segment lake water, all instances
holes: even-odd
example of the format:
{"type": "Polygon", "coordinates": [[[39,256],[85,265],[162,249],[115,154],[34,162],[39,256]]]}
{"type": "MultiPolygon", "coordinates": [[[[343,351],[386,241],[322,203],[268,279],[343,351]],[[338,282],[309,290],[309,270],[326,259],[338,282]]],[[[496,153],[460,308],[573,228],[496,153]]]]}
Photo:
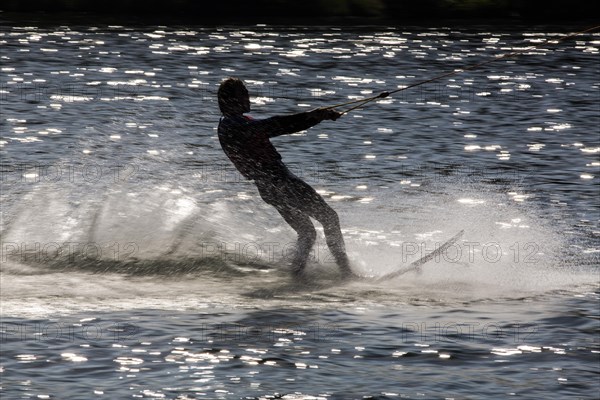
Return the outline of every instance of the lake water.
{"type": "Polygon", "coordinates": [[[309,268],[312,284],[298,285],[291,281],[287,263],[296,236],[273,209],[261,201],[253,184],[240,178],[221,151],[216,134],[219,115],[215,95],[219,82],[228,75],[243,78],[250,89],[255,119],[339,103],[391,90],[581,29],[577,27],[471,27],[467,28],[379,27],[360,28],[251,26],[239,27],[159,26],[16,26],[7,21],[0,29],[0,79],[2,182],[1,352],[1,398],[109,399],[128,398],[201,399],[271,399],[598,398],[600,363],[599,323],[600,185],[600,34],[588,34],[393,95],[307,131],[273,140],[291,170],[315,187],[338,212],[354,270],[366,279],[341,284],[321,232],[309,268]],[[457,244],[421,269],[380,284],[373,281],[430,251],[462,229],[466,232],[457,244]]]}

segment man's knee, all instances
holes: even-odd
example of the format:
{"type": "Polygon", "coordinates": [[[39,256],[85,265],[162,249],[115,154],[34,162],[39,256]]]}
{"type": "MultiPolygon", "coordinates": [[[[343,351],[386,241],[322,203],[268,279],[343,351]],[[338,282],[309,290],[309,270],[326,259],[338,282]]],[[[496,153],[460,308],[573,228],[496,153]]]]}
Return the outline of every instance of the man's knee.
{"type": "Polygon", "coordinates": [[[316,241],[317,233],[313,225],[310,226],[306,226],[298,232],[299,236],[299,240],[309,243],[312,245],[316,241]]]}
{"type": "Polygon", "coordinates": [[[334,209],[328,206],[327,206],[323,208],[319,214],[317,219],[322,225],[327,226],[331,225],[338,226],[339,224],[339,219],[338,215],[334,209]]]}

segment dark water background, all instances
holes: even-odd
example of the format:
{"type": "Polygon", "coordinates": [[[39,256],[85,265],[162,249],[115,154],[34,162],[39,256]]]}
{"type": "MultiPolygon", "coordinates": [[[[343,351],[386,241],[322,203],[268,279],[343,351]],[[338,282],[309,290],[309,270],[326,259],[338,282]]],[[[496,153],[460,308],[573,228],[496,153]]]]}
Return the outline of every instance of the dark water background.
{"type": "Polygon", "coordinates": [[[547,28],[298,27],[102,26],[11,27],[7,23],[0,28],[0,119],[2,168],[1,389],[2,398],[160,398],[177,399],[218,398],[352,399],[365,398],[598,398],[599,382],[599,298],[598,294],[600,126],[599,34],[586,34],[572,41],[528,51],[524,55],[409,91],[295,135],[274,140],[293,171],[316,187],[339,213],[354,269],[366,278],[380,276],[420,256],[463,228],[466,234],[452,253],[428,263],[422,270],[382,284],[368,279],[341,285],[321,235],[310,268],[313,285],[297,285],[289,280],[286,259],[295,235],[228,163],[218,145],[216,87],[226,75],[242,76],[251,91],[255,118],[305,110],[389,90],[582,28],[547,28]]]}

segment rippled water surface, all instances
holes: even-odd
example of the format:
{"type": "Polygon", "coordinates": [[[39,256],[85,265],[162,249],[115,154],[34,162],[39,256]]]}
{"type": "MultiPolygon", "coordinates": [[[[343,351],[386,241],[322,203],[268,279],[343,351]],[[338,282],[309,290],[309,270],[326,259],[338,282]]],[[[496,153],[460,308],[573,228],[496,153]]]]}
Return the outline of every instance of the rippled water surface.
{"type": "Polygon", "coordinates": [[[110,26],[13,26],[8,22],[0,27],[0,153],[2,157],[0,380],[2,398],[110,399],[127,398],[209,399],[218,398],[351,399],[374,398],[598,398],[599,374],[600,131],[600,34],[587,34],[556,44],[543,44],[583,27],[555,28],[286,27],[110,26]],[[365,279],[342,284],[320,231],[309,269],[310,281],[301,285],[289,279],[287,261],[295,239],[294,233],[260,197],[252,183],[242,180],[222,153],[216,135],[219,114],[215,95],[219,82],[226,76],[243,77],[252,95],[252,115],[258,118],[345,102],[398,88],[529,46],[536,46],[521,55],[398,93],[304,132],[272,140],[292,170],[316,188],[338,212],[354,270],[365,279]],[[422,268],[380,284],[374,279],[416,260],[464,228],[465,234],[454,247],[422,268]]]}

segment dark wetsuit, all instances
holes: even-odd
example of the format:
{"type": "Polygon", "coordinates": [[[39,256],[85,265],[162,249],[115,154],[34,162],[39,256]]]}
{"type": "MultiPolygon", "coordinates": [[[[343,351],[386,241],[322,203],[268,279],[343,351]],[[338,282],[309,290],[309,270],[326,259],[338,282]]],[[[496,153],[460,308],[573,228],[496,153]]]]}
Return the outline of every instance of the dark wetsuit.
{"type": "Polygon", "coordinates": [[[349,263],[346,254],[337,214],[312,187],[293,174],[283,163],[280,155],[270,141],[273,137],[293,133],[310,128],[321,121],[308,112],[287,116],[278,116],[258,121],[246,116],[225,116],[219,124],[218,131],[219,140],[225,153],[244,177],[254,181],[263,200],[276,208],[289,225],[298,233],[298,246],[292,265],[294,273],[302,272],[316,238],[316,232],[309,217],[313,217],[323,225],[327,243],[343,273],[350,273],[349,263]]]}

